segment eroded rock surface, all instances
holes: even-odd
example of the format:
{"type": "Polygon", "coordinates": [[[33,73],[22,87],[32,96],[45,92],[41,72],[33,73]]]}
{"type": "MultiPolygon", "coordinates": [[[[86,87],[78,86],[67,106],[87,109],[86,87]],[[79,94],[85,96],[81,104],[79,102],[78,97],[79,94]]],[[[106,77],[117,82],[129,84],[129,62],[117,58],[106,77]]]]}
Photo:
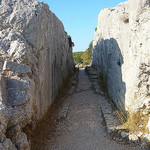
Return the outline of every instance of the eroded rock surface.
{"type": "Polygon", "coordinates": [[[73,72],[74,66],[72,54],[72,48],[73,44],[70,36],[68,36],[64,29],[62,22],[50,11],[48,5],[42,2],[38,2],[37,0],[0,0],[0,75],[0,145],[0,150],[16,149],[21,150],[30,149],[29,143],[26,136],[22,131],[22,128],[29,124],[36,125],[36,121],[42,118],[42,117],[47,111],[58,94],[58,92],[69,73],[73,72]]]}
{"type": "MultiPolygon", "coordinates": [[[[103,77],[107,84],[109,94],[110,94],[114,101],[117,105],[122,111],[128,110],[130,112],[136,112],[138,108],[150,101],[149,93],[150,79],[149,73],[150,71],[150,53],[149,48],[150,44],[150,35],[149,37],[150,29],[150,2],[147,0],[130,0],[126,2],[119,4],[117,7],[113,8],[104,9],[100,12],[98,20],[98,25],[94,37],[93,45],[94,47],[93,53],[92,66],[98,70],[98,71],[103,77]]],[[[147,104],[146,107],[150,107],[147,104]]]]}

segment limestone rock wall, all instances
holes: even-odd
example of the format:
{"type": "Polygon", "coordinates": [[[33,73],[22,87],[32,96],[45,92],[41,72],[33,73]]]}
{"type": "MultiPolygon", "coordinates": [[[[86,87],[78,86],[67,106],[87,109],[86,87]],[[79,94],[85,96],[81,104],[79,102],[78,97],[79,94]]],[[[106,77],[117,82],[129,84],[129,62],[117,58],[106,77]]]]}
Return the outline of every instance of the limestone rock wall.
{"type": "Polygon", "coordinates": [[[93,51],[92,66],[98,70],[103,77],[107,84],[109,94],[120,109],[124,111],[127,110],[131,112],[135,112],[138,108],[143,106],[145,103],[147,108],[150,100],[149,92],[150,82],[150,49],[149,51],[150,43],[150,27],[150,0],[130,0],[120,4],[114,8],[103,9],[100,13],[98,19],[98,24],[97,29],[94,36],[93,43],[94,48],[93,51]]]}
{"type": "Polygon", "coordinates": [[[18,150],[30,149],[26,136],[22,131],[22,128],[29,124],[35,125],[37,120],[41,119],[58,94],[58,92],[67,76],[73,72],[74,64],[72,54],[72,48],[73,44],[70,36],[68,36],[61,21],[50,11],[48,5],[42,2],[39,2],[35,0],[0,0],[0,149],[3,150],[12,149],[10,150],[20,149],[18,150]]]}

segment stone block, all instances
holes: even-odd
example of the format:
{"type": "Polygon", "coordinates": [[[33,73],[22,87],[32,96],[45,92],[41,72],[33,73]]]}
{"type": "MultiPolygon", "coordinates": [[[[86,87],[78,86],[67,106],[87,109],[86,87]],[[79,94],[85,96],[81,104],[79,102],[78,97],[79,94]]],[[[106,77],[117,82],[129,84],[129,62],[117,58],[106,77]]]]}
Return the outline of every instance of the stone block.
{"type": "Polygon", "coordinates": [[[17,150],[17,149],[12,143],[10,139],[6,138],[3,142],[4,143],[0,143],[0,149],[3,150],[17,150]]]}
{"type": "Polygon", "coordinates": [[[31,68],[32,67],[23,64],[19,64],[15,62],[5,61],[4,63],[3,70],[3,74],[7,74],[8,71],[14,72],[12,73],[19,76],[24,75],[30,75],[32,73],[31,68]]]}
{"type": "Polygon", "coordinates": [[[19,138],[15,145],[16,145],[17,149],[20,150],[30,150],[29,142],[27,141],[27,137],[25,133],[21,132],[19,136],[19,138]]]}
{"type": "Polygon", "coordinates": [[[121,137],[123,138],[127,138],[128,136],[129,135],[125,132],[121,132],[121,137]]]}
{"type": "Polygon", "coordinates": [[[30,83],[29,80],[19,80],[18,78],[16,79],[9,78],[7,79],[7,83],[8,95],[7,104],[12,106],[21,105],[25,103],[27,103],[25,102],[29,99],[29,95],[28,92],[30,83]]]}
{"type": "Polygon", "coordinates": [[[13,143],[15,143],[19,137],[20,132],[21,134],[21,129],[19,125],[18,124],[14,126],[7,130],[7,134],[6,132],[7,138],[10,138],[13,143]]]}

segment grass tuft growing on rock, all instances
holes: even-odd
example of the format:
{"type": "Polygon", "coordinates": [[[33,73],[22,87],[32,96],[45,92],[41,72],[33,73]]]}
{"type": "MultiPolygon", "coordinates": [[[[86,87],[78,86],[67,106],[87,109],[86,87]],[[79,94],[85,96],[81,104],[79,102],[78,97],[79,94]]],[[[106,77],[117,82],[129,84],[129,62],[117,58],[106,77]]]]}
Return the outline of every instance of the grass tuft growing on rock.
{"type": "Polygon", "coordinates": [[[128,112],[126,116],[121,112],[117,110],[116,113],[119,119],[122,124],[122,125],[119,126],[118,129],[125,130],[126,130],[132,133],[140,132],[141,131],[143,133],[149,133],[147,126],[148,120],[148,115],[143,116],[141,111],[140,110],[134,113],[130,113],[128,112]]]}
{"type": "Polygon", "coordinates": [[[116,109],[116,114],[118,118],[121,123],[122,124],[123,124],[127,121],[127,117],[125,113],[123,113],[120,109],[116,109]]]}

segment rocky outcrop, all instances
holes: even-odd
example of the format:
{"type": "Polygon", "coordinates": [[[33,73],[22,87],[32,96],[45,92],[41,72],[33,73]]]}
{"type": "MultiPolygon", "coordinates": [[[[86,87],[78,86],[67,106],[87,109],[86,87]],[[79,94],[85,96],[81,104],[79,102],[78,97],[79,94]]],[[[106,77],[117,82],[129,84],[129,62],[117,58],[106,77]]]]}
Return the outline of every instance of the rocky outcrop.
{"type": "Polygon", "coordinates": [[[117,7],[113,8],[104,9],[100,12],[98,20],[98,26],[95,33],[93,43],[93,51],[92,66],[98,70],[107,84],[108,91],[110,95],[113,99],[117,106],[123,111],[127,110],[130,112],[135,112],[141,107],[148,110],[150,98],[149,94],[150,80],[150,53],[149,48],[150,44],[150,35],[149,37],[150,29],[150,2],[147,0],[130,0],[126,2],[119,4],[117,7]]]}
{"type": "Polygon", "coordinates": [[[74,66],[72,54],[72,48],[73,44],[70,36],[68,36],[64,29],[62,22],[50,11],[48,5],[42,2],[39,2],[35,0],[0,0],[0,75],[0,145],[0,149],[3,150],[12,149],[10,150],[16,149],[21,150],[30,149],[29,143],[26,136],[22,131],[22,128],[29,124],[36,125],[36,121],[42,118],[42,117],[47,111],[58,94],[58,92],[69,73],[73,72],[74,66]]]}

